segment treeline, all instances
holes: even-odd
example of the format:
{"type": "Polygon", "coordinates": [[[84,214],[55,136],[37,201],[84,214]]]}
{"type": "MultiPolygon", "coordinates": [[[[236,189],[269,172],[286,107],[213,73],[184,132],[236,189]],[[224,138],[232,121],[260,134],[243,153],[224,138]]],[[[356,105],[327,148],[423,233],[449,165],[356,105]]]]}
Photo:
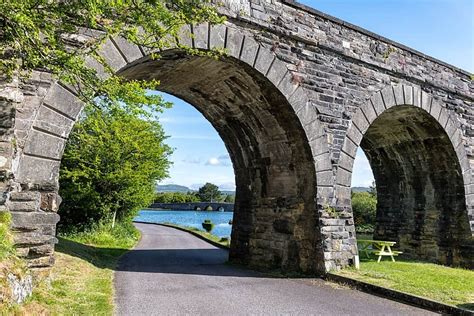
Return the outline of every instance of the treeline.
{"type": "Polygon", "coordinates": [[[204,202],[235,203],[235,195],[228,194],[224,194],[220,192],[218,186],[211,183],[206,183],[196,192],[160,192],[156,193],[154,201],[156,203],[187,203],[204,202]]]}
{"type": "Polygon", "coordinates": [[[372,234],[374,231],[376,221],[376,217],[377,197],[376,192],[375,185],[373,185],[368,192],[352,192],[351,199],[352,197],[352,207],[355,225],[356,228],[356,232],[361,233],[368,234],[372,234]]]}

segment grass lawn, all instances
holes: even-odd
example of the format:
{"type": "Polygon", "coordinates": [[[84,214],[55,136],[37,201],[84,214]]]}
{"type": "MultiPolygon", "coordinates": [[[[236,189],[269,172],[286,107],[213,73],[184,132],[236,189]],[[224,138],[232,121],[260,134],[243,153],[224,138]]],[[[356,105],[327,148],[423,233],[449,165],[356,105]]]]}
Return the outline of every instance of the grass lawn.
{"type": "Polygon", "coordinates": [[[230,239],[228,238],[223,240],[222,238],[207,232],[194,227],[193,227],[178,225],[170,223],[163,223],[167,226],[180,228],[187,231],[193,232],[197,234],[198,234],[206,239],[210,240],[228,248],[230,247],[230,239]]]}
{"type": "Polygon", "coordinates": [[[102,227],[95,231],[77,234],[71,234],[59,237],[59,242],[56,248],[56,262],[51,273],[51,285],[45,284],[35,289],[32,297],[23,305],[19,307],[11,307],[6,314],[27,315],[113,315],[113,272],[120,256],[135,245],[139,238],[139,232],[130,224],[119,224],[112,230],[107,227],[102,227]]]}
{"type": "Polygon", "coordinates": [[[384,287],[420,296],[447,304],[469,309],[474,310],[474,271],[457,268],[452,268],[430,263],[426,263],[399,259],[395,262],[388,261],[385,257],[381,263],[377,263],[376,260],[363,260],[360,265],[360,270],[356,270],[351,268],[342,270],[338,274],[351,278],[384,287]]]}

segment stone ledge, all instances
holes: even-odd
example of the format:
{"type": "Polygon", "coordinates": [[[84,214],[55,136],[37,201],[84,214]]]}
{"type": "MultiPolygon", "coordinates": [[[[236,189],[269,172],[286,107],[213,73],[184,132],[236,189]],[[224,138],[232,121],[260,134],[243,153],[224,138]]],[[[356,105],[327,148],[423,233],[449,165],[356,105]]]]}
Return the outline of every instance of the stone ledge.
{"type": "Polygon", "coordinates": [[[439,313],[453,315],[474,315],[472,311],[467,310],[435,301],[426,298],[386,288],[349,278],[339,275],[331,273],[327,273],[324,278],[325,280],[349,286],[361,291],[374,295],[414,306],[439,313]]]}

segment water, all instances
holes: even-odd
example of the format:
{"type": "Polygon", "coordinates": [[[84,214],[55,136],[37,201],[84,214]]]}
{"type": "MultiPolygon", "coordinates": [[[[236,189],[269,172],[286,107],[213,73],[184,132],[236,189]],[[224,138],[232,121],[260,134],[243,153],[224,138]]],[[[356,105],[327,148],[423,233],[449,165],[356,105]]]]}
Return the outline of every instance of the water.
{"type": "Polygon", "coordinates": [[[201,223],[206,219],[210,219],[215,225],[212,234],[221,237],[230,237],[232,226],[228,224],[233,217],[233,212],[220,212],[198,211],[167,210],[159,211],[141,210],[135,219],[136,221],[140,221],[154,223],[170,223],[185,226],[194,227],[203,230],[201,223]]]}

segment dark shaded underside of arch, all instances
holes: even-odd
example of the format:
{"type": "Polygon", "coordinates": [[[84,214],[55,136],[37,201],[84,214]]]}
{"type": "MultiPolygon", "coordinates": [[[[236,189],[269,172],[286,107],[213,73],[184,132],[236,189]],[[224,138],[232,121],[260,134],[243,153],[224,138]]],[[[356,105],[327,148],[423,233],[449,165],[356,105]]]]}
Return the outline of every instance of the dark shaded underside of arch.
{"type": "Polygon", "coordinates": [[[454,149],[445,131],[439,123],[422,109],[411,106],[397,106],[386,111],[374,121],[364,136],[361,145],[369,160],[376,180],[378,200],[377,211],[377,223],[374,239],[393,240],[398,242],[401,250],[410,256],[438,261],[447,264],[455,264],[472,265],[472,249],[471,235],[467,217],[462,172],[454,149]]]}
{"type": "Polygon", "coordinates": [[[313,160],[304,130],[288,101],[266,78],[245,64],[232,58],[216,59],[204,57],[191,57],[177,51],[168,51],[158,60],[142,59],[120,73],[128,79],[157,79],[161,81],[160,90],[174,95],[194,105],[210,122],[216,129],[226,145],[234,166],[237,189],[230,256],[231,260],[257,266],[307,271],[324,271],[320,245],[316,206],[316,179],[313,160]]]}

